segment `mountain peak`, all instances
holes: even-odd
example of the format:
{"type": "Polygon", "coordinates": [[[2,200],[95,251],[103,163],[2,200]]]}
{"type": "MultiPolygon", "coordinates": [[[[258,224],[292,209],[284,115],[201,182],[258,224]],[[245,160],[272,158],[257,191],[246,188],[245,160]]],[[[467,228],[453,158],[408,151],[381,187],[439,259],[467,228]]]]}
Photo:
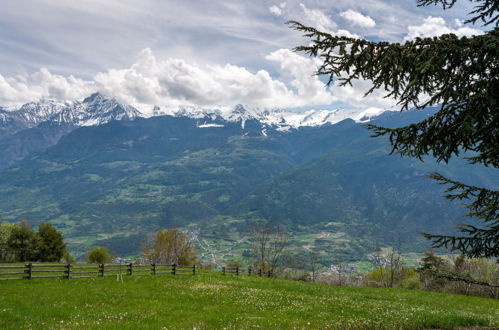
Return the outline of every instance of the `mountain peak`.
{"type": "Polygon", "coordinates": [[[96,92],[87,97],[81,102],[84,103],[91,103],[100,102],[109,98],[99,92],[96,92]]]}

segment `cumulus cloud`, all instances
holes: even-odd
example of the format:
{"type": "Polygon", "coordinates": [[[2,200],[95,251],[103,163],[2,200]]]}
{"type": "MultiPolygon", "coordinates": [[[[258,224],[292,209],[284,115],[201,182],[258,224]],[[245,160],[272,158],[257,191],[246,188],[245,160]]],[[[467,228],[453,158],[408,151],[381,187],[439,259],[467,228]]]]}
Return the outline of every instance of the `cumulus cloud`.
{"type": "Polygon", "coordinates": [[[229,64],[223,65],[211,65],[201,66],[188,63],[180,59],[169,58],[159,61],[150,49],[145,49],[139,55],[138,61],[129,68],[123,69],[112,69],[96,75],[95,81],[100,91],[131,104],[142,105],[192,105],[205,107],[214,106],[232,106],[239,103],[263,107],[293,107],[309,105],[328,104],[332,99],[330,93],[326,91],[322,82],[313,74],[317,69],[317,63],[312,59],[298,55],[287,49],[282,49],[269,54],[265,59],[277,63],[284,74],[290,77],[290,87],[283,81],[272,78],[268,71],[262,70],[253,73],[245,68],[229,64]]]}
{"type": "Polygon", "coordinates": [[[412,25],[408,26],[408,33],[404,40],[405,41],[412,40],[418,37],[424,38],[425,37],[432,37],[451,33],[455,34],[460,37],[465,36],[479,35],[483,34],[483,31],[476,29],[471,28],[463,25],[461,21],[457,21],[456,28],[452,28],[447,25],[445,21],[442,17],[437,17],[427,16],[421,25],[412,25]]]}
{"type": "Polygon", "coordinates": [[[281,16],[282,14],[282,9],[275,5],[274,5],[270,7],[269,6],[269,11],[276,16],[281,16]]]}
{"type": "Polygon", "coordinates": [[[295,88],[298,98],[305,100],[315,100],[316,104],[328,104],[332,102],[333,98],[329,89],[326,89],[323,82],[318,79],[314,74],[320,64],[318,59],[303,57],[288,49],[281,49],[276,51],[275,51],[266,56],[266,59],[278,63],[281,69],[292,77],[290,84],[295,88]]]}
{"type": "Polygon", "coordinates": [[[278,16],[282,16],[283,14],[283,10],[286,8],[287,4],[286,2],[283,2],[278,5],[274,5],[270,7],[269,6],[269,10],[273,15],[278,16]]]}
{"type": "Polygon", "coordinates": [[[0,74],[0,105],[13,106],[18,106],[24,103],[38,100],[44,98],[59,100],[71,100],[83,98],[96,90],[95,82],[78,79],[71,75],[67,77],[51,73],[48,69],[43,68],[38,71],[30,75],[20,75],[13,77],[5,77],[0,74]]]}
{"type": "Polygon", "coordinates": [[[243,67],[229,64],[223,65],[197,65],[181,59],[172,58],[158,59],[150,49],[145,49],[139,53],[136,62],[128,68],[112,69],[96,74],[93,80],[81,80],[72,76],[66,77],[52,73],[46,69],[42,69],[29,76],[5,77],[0,74],[0,104],[15,106],[31,101],[47,98],[59,100],[80,100],[96,91],[112,96],[125,103],[134,105],[147,114],[156,105],[167,107],[184,106],[215,107],[232,107],[239,103],[257,107],[277,107],[286,108],[329,105],[335,102],[341,102],[363,111],[367,108],[384,109],[392,105],[390,101],[383,98],[382,93],[375,93],[366,98],[361,97],[370,86],[368,82],[355,82],[353,86],[343,87],[334,86],[329,88],[314,74],[319,64],[319,59],[302,56],[288,49],[280,49],[268,54],[264,59],[275,65],[281,77],[277,79],[265,70],[253,72],[243,67]]]}
{"type": "Polygon", "coordinates": [[[349,85],[340,87],[336,83],[331,90],[333,97],[333,102],[341,102],[349,105],[354,108],[367,110],[371,113],[381,112],[383,110],[396,110],[396,100],[389,98],[385,98],[386,92],[380,88],[365,97],[364,95],[372,86],[371,81],[363,80],[354,80],[351,86],[349,85]]]}
{"type": "Polygon", "coordinates": [[[300,21],[306,25],[314,26],[317,30],[329,33],[334,35],[343,36],[354,38],[359,38],[359,36],[348,31],[349,30],[341,29],[336,30],[337,25],[330,17],[320,10],[307,8],[303,3],[300,3],[300,6],[305,16],[304,19],[300,21]]]}
{"type": "Polygon", "coordinates": [[[351,24],[356,25],[361,27],[370,28],[376,26],[376,22],[371,18],[351,9],[348,10],[340,13],[340,16],[344,18],[350,22],[351,24]]]}
{"type": "Polygon", "coordinates": [[[300,3],[300,7],[301,7],[305,15],[306,23],[310,23],[319,30],[325,32],[334,33],[334,29],[338,26],[329,16],[325,14],[321,11],[317,9],[310,9],[306,7],[303,3],[300,3]]]}

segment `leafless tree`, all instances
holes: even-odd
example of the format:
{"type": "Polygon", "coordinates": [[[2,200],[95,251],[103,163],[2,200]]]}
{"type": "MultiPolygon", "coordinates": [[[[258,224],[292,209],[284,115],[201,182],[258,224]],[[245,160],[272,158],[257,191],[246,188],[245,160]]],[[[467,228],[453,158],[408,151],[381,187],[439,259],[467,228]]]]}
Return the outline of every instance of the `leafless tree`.
{"type": "Polygon", "coordinates": [[[269,244],[268,262],[271,273],[275,273],[275,271],[285,249],[289,245],[290,235],[283,227],[279,226],[271,233],[271,238],[269,244]]]}
{"type": "Polygon", "coordinates": [[[285,250],[289,243],[290,237],[289,233],[282,227],[277,227],[273,228],[265,221],[256,221],[250,225],[250,233],[253,251],[256,258],[256,264],[260,269],[274,273],[281,258],[285,250]]]}
{"type": "Polygon", "coordinates": [[[262,269],[266,269],[266,262],[269,251],[268,252],[271,233],[270,227],[266,221],[256,221],[251,224],[250,228],[250,232],[253,252],[257,259],[256,262],[258,267],[262,269]]]}
{"type": "Polygon", "coordinates": [[[318,262],[319,252],[314,250],[311,250],[309,253],[309,261],[312,273],[312,282],[316,282],[318,262]]]}
{"type": "Polygon", "coordinates": [[[395,250],[391,249],[388,253],[386,257],[386,265],[389,275],[389,287],[393,287],[395,283],[396,278],[400,271],[402,267],[403,260],[400,254],[398,254],[395,250]]]}

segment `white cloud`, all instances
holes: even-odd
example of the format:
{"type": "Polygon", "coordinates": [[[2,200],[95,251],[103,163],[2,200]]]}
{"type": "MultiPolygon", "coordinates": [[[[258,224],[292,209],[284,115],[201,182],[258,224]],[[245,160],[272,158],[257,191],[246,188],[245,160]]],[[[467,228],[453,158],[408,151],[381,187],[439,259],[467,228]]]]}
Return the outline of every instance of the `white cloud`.
{"type": "Polygon", "coordinates": [[[13,106],[18,106],[24,103],[38,100],[44,98],[59,100],[70,100],[79,99],[87,96],[91,93],[96,90],[94,82],[75,78],[71,75],[67,77],[51,73],[48,69],[43,68],[38,71],[30,75],[20,75],[13,77],[5,77],[0,74],[0,105],[13,106]]]}
{"type": "Polygon", "coordinates": [[[279,7],[275,5],[274,5],[270,7],[269,6],[269,11],[276,16],[281,16],[282,14],[282,9],[279,7]]]}
{"type": "Polygon", "coordinates": [[[120,70],[112,69],[96,75],[95,80],[99,90],[130,104],[143,105],[192,105],[205,107],[216,106],[232,106],[238,103],[262,107],[291,107],[304,106],[312,104],[321,105],[330,103],[333,98],[326,90],[322,82],[313,74],[317,68],[315,60],[301,56],[287,49],[282,49],[269,54],[266,59],[277,63],[284,74],[290,77],[290,87],[283,81],[272,78],[268,71],[262,70],[253,73],[243,67],[227,64],[223,66],[217,65],[198,66],[179,59],[169,58],[162,60],[158,60],[150,49],[145,49],[139,55],[138,61],[129,68],[120,70]]]}
{"type": "Polygon", "coordinates": [[[448,26],[445,21],[442,17],[437,17],[427,16],[421,25],[412,25],[408,26],[408,33],[404,40],[405,41],[412,40],[418,37],[424,38],[425,37],[429,37],[440,36],[438,35],[453,33],[460,37],[464,36],[468,36],[477,35],[483,34],[483,31],[465,26],[463,26],[461,22],[456,22],[457,28],[453,29],[448,26]]]}
{"type": "Polygon", "coordinates": [[[343,36],[354,38],[360,38],[359,36],[344,29],[340,29],[336,30],[337,24],[327,15],[320,10],[316,9],[310,9],[306,7],[303,3],[300,3],[300,7],[305,15],[304,19],[300,21],[306,25],[312,26],[320,31],[329,33],[334,35],[343,36]]]}
{"type": "Polygon", "coordinates": [[[167,106],[231,107],[239,103],[257,107],[276,107],[287,108],[330,105],[334,102],[342,102],[360,110],[368,108],[382,109],[389,108],[393,102],[383,98],[383,93],[377,91],[366,98],[361,97],[370,86],[366,81],[354,82],[353,87],[342,87],[334,86],[329,88],[314,74],[319,64],[319,59],[302,56],[288,49],[280,49],[265,56],[266,60],[277,66],[277,71],[281,73],[281,79],[273,78],[267,70],[252,72],[243,67],[229,64],[223,65],[198,65],[174,58],[158,59],[150,49],[145,49],[139,53],[136,63],[127,68],[119,69],[112,69],[96,74],[93,80],[89,81],[54,74],[44,68],[29,76],[5,77],[0,74],[0,105],[18,106],[24,103],[45,98],[60,100],[75,100],[82,99],[97,90],[128,104],[135,105],[146,113],[155,105],[167,106]]]}
{"type": "Polygon", "coordinates": [[[344,18],[354,25],[356,25],[361,27],[370,28],[376,26],[376,22],[370,17],[362,14],[356,11],[350,9],[348,10],[340,13],[340,16],[344,18]]]}
{"type": "Polygon", "coordinates": [[[333,31],[337,25],[332,19],[321,11],[317,9],[310,9],[306,7],[303,3],[300,3],[300,7],[301,7],[305,15],[306,23],[311,24],[316,28],[321,31],[330,33],[334,33],[333,31]]]}
{"type": "Polygon", "coordinates": [[[392,110],[396,110],[396,100],[389,98],[385,98],[386,92],[382,89],[375,90],[364,98],[364,94],[372,87],[371,81],[363,80],[356,80],[352,82],[352,86],[349,85],[341,87],[336,84],[332,87],[331,91],[334,97],[333,102],[341,102],[349,105],[354,108],[361,109],[370,109],[371,111],[392,110]]]}
{"type": "Polygon", "coordinates": [[[328,104],[332,102],[333,98],[330,92],[314,73],[316,72],[319,65],[319,61],[320,60],[301,56],[288,49],[282,49],[275,51],[266,56],[267,60],[273,61],[279,64],[281,69],[292,77],[290,84],[296,89],[298,98],[304,100],[314,100],[316,104],[328,104]]]}

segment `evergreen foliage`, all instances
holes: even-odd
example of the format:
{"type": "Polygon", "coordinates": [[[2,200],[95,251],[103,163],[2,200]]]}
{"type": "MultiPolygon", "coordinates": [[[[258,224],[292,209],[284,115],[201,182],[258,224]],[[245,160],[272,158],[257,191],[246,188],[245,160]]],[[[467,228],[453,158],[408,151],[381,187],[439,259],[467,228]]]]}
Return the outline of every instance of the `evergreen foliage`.
{"type": "MultiPolygon", "coordinates": [[[[372,84],[366,95],[381,87],[387,92],[386,97],[397,99],[402,111],[410,108],[421,109],[433,106],[441,107],[437,113],[417,123],[398,128],[389,128],[373,125],[368,126],[376,136],[388,135],[393,153],[421,159],[426,155],[432,155],[437,161],[447,163],[452,157],[464,154],[469,162],[495,168],[499,168],[499,138],[498,134],[499,120],[498,102],[499,80],[499,63],[498,59],[499,41],[498,16],[499,4],[494,0],[471,0],[477,4],[466,23],[482,22],[486,25],[496,26],[484,35],[458,38],[454,33],[431,38],[417,38],[404,44],[372,41],[336,36],[311,28],[293,20],[288,24],[312,40],[310,45],[297,47],[295,51],[302,51],[312,56],[320,57],[323,62],[316,74],[329,76],[328,84],[338,82],[340,86],[351,85],[355,79],[371,80],[372,84]]],[[[482,219],[482,226],[465,225],[458,229],[463,236],[425,235],[432,240],[435,247],[446,247],[460,251],[470,257],[499,257],[499,207],[497,191],[466,185],[435,173],[430,176],[440,183],[450,185],[449,191],[461,191],[446,197],[450,199],[472,199],[470,203],[466,205],[471,212],[467,214],[482,219]]],[[[419,0],[418,6],[441,4],[444,9],[451,8],[457,0],[419,0]]]]}
{"type": "Polygon", "coordinates": [[[55,229],[50,223],[42,223],[39,227],[37,244],[38,246],[38,260],[45,262],[59,262],[67,252],[66,251],[66,244],[64,243],[62,234],[55,229]]]}

